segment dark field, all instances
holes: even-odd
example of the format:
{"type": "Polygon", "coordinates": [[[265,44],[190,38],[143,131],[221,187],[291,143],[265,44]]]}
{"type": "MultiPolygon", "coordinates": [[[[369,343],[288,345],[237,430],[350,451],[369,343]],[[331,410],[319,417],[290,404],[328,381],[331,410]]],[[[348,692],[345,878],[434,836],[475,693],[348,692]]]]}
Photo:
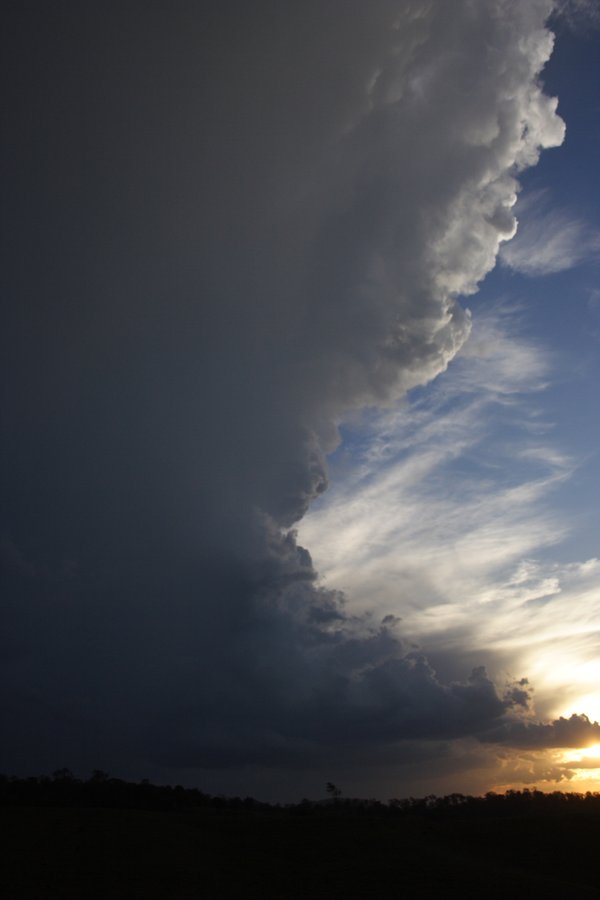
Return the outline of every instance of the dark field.
{"type": "Polygon", "coordinates": [[[5,857],[1,872],[1,895],[9,900],[25,898],[77,898],[193,900],[200,898],[310,898],[527,897],[600,898],[600,816],[578,813],[478,815],[386,815],[330,809],[261,810],[201,808],[172,810],[6,806],[0,809],[5,857]]]}

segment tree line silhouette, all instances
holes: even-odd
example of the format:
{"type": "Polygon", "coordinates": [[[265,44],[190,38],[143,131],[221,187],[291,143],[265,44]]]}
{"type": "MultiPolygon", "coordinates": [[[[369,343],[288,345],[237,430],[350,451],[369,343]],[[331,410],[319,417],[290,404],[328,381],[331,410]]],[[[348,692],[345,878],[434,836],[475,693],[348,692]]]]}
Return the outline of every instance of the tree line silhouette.
{"type": "Polygon", "coordinates": [[[453,793],[439,797],[433,794],[418,798],[410,797],[383,802],[375,799],[345,798],[331,781],[325,784],[326,797],[319,801],[304,799],[298,803],[272,804],[249,797],[211,795],[197,788],[153,784],[146,780],[131,782],[116,778],[101,770],[94,770],[88,779],[77,778],[67,769],[59,769],[50,776],[21,777],[0,775],[0,806],[85,807],[161,810],[206,809],[300,814],[351,815],[367,814],[384,817],[422,816],[436,818],[451,816],[469,817],[502,817],[574,814],[600,816],[600,792],[543,792],[537,789],[509,790],[503,793],[489,792],[482,796],[453,793]]]}

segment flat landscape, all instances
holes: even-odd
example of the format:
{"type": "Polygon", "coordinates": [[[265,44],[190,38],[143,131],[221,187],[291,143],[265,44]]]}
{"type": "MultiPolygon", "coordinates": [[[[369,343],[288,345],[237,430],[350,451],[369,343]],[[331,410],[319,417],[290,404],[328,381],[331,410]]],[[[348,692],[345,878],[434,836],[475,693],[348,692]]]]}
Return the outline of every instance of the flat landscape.
{"type": "Polygon", "coordinates": [[[5,856],[1,878],[1,896],[15,900],[45,898],[126,900],[187,900],[242,897],[293,898],[532,897],[600,897],[600,870],[598,863],[600,820],[595,803],[563,795],[565,809],[535,809],[535,803],[494,804],[404,811],[380,805],[372,809],[341,801],[337,804],[252,808],[252,801],[235,801],[167,809],[6,805],[0,808],[5,856]]]}

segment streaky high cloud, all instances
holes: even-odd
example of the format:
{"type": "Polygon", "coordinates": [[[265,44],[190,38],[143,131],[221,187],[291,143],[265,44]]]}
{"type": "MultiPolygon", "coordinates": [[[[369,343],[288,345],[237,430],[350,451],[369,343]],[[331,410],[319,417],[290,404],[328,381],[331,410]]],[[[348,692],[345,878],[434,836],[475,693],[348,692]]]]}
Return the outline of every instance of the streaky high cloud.
{"type": "Polygon", "coordinates": [[[591,26],[596,27],[600,25],[600,9],[597,4],[596,0],[556,0],[555,7],[555,11],[558,19],[567,23],[569,27],[576,31],[587,29],[591,26]]]}
{"type": "Polygon", "coordinates": [[[230,767],[327,762],[342,745],[350,758],[404,739],[474,734],[511,714],[518,703],[476,665],[446,680],[396,635],[397,627],[377,613],[354,613],[336,589],[320,586],[310,557],[290,530],[327,486],[325,456],[339,442],[338,423],[362,405],[390,404],[444,370],[470,334],[470,318],[457,299],[472,293],[494,264],[500,244],[513,235],[518,172],[536,163],[541,149],[561,144],[565,128],[538,78],[554,44],[545,23],[553,5],[547,0],[337,2],[181,4],[170,9],[134,3],[60,18],[42,5],[34,28],[26,12],[15,12],[7,30],[7,52],[19,101],[10,107],[15,151],[10,157],[9,321],[3,331],[4,443],[2,534],[8,573],[4,631],[12,649],[5,663],[3,705],[10,738],[2,747],[4,769],[100,766],[133,772],[145,766],[230,767]]]}
{"type": "MultiPolygon", "coordinates": [[[[600,612],[597,559],[565,563],[556,547],[569,535],[570,521],[557,512],[553,499],[577,472],[577,463],[560,448],[560,441],[543,412],[543,392],[552,379],[553,356],[519,334],[519,309],[498,307],[475,316],[471,339],[446,375],[399,410],[369,415],[345,428],[346,447],[335,457],[333,487],[301,524],[300,538],[315,548],[316,563],[329,582],[343,586],[357,615],[365,606],[398,619],[405,639],[419,645],[437,671],[456,677],[464,666],[484,657],[495,681],[515,672],[529,677],[515,686],[523,692],[522,703],[513,707],[513,715],[476,734],[484,744],[507,742],[507,753],[500,762],[496,749],[469,759],[488,779],[495,767],[508,784],[524,775],[517,748],[552,749],[598,742],[598,616],[600,612]]],[[[567,778],[560,756],[551,763],[540,755],[530,773],[532,782],[567,778]]],[[[459,774],[461,754],[455,760],[459,774]]]]}
{"type": "Polygon", "coordinates": [[[517,205],[516,212],[519,223],[517,236],[503,246],[500,256],[502,262],[517,272],[530,276],[549,275],[572,268],[581,263],[600,256],[600,232],[568,211],[553,209],[547,192],[543,191],[525,196],[517,205]]]}
{"type": "Polygon", "coordinates": [[[515,311],[498,309],[477,317],[471,339],[444,379],[404,406],[360,419],[346,431],[347,463],[342,446],[338,466],[344,474],[301,525],[301,539],[314,548],[318,567],[331,583],[343,585],[357,603],[375,604],[382,614],[393,613],[399,601],[428,618],[430,629],[439,614],[439,629],[445,632],[455,616],[468,620],[473,614],[468,597],[478,606],[496,577],[505,580],[509,571],[530,554],[559,541],[566,528],[546,508],[545,501],[553,487],[558,488],[573,471],[573,462],[554,445],[548,433],[551,426],[537,411],[535,398],[550,378],[551,356],[515,333],[515,311]]]}

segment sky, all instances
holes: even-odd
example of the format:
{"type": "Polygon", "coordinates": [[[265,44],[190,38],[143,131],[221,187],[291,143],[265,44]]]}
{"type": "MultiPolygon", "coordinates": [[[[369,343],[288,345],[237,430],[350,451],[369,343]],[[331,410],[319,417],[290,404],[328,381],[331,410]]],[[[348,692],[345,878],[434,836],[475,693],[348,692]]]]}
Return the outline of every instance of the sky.
{"type": "Polygon", "coordinates": [[[348,795],[387,797],[530,786],[582,790],[600,785],[600,606],[598,421],[600,205],[595,174],[600,140],[600,34],[596,4],[545,0],[363,0],[131,2],[19,4],[8,15],[3,62],[7,86],[3,242],[0,557],[2,568],[1,771],[17,775],[93,769],[276,801],[319,796],[332,780],[348,795]]]}

